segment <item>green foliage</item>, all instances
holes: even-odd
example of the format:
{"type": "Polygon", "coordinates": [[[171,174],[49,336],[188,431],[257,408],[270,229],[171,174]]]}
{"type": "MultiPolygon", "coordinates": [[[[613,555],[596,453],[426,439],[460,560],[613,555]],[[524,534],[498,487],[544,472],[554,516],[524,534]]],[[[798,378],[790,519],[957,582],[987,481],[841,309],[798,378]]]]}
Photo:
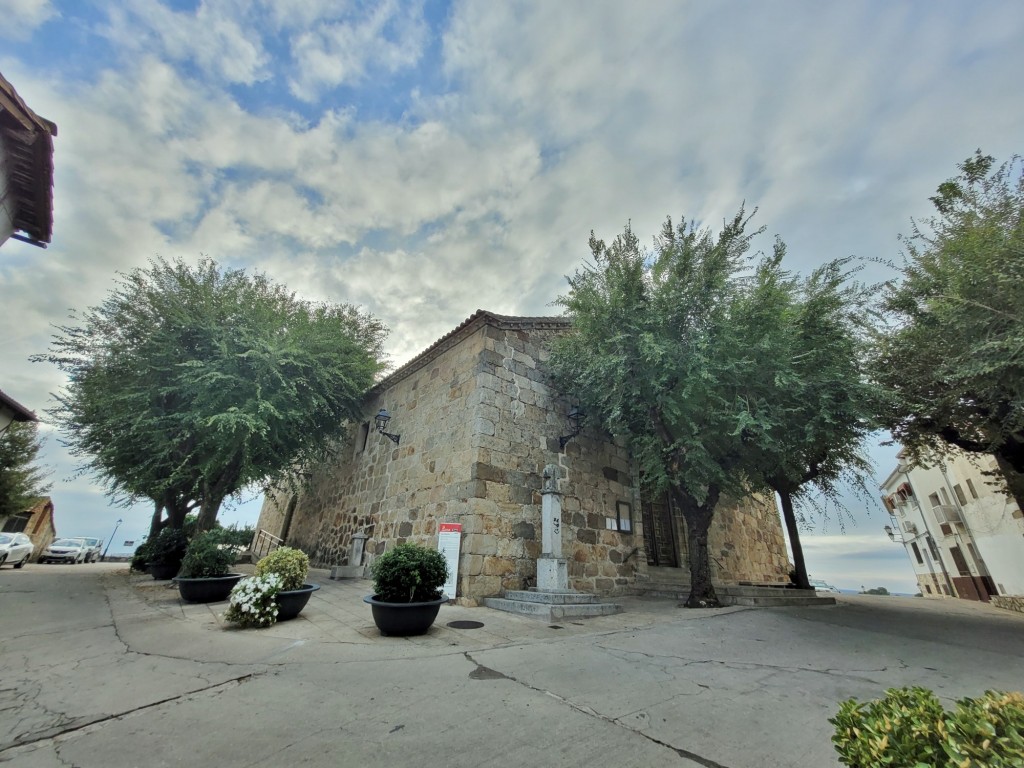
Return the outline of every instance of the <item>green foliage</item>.
{"type": "MultiPolygon", "coordinates": [[[[570,292],[558,299],[573,324],[571,332],[553,344],[551,363],[559,391],[579,401],[591,424],[627,440],[651,494],[670,492],[687,523],[692,589],[687,606],[718,605],[711,581],[706,535],[717,501],[723,493],[737,498],[747,494],[758,453],[775,432],[775,416],[768,406],[770,393],[751,342],[755,315],[762,311],[753,281],[742,276],[751,239],[762,230],[747,233],[749,218],[741,208],[717,236],[684,220],[676,226],[668,219],[650,252],[642,248],[629,226],[609,245],[591,235],[590,246],[594,263],[569,278],[570,292]]],[[[785,248],[777,242],[775,255],[780,261],[785,248]]]]}
{"type": "Polygon", "coordinates": [[[862,594],[875,595],[890,595],[891,593],[884,587],[875,587],[863,591],[862,594]]]}
{"type": "Polygon", "coordinates": [[[279,610],[277,596],[282,590],[281,576],[272,573],[262,576],[247,577],[241,580],[233,587],[229,597],[229,606],[224,615],[225,619],[244,628],[255,627],[267,627],[276,623],[279,610]]]}
{"type": "Polygon", "coordinates": [[[255,528],[249,525],[239,528],[234,524],[228,527],[223,527],[217,526],[210,530],[217,535],[219,543],[229,546],[246,549],[252,542],[255,534],[255,528]]]}
{"type": "Polygon", "coordinates": [[[880,335],[873,365],[875,378],[889,390],[885,419],[895,438],[908,448],[916,460],[930,449],[947,449],[951,444],[965,450],[994,454],[1017,502],[1024,506],[1024,165],[1019,156],[996,168],[994,159],[979,152],[959,165],[960,175],[942,184],[932,200],[939,214],[913,226],[911,235],[903,239],[905,249],[901,280],[888,288],[883,301],[891,323],[880,335]]]}
{"type": "Polygon", "coordinates": [[[435,549],[410,543],[395,546],[375,559],[371,568],[374,579],[374,591],[378,599],[388,602],[422,602],[440,598],[442,588],[448,577],[447,563],[443,555],[435,549]]]}
{"type": "Polygon", "coordinates": [[[306,582],[309,568],[309,557],[299,549],[283,546],[276,549],[258,562],[256,566],[256,574],[260,576],[272,574],[278,575],[282,579],[281,589],[285,591],[301,589],[306,582]]]}
{"type": "Polygon", "coordinates": [[[45,473],[37,467],[32,466],[41,447],[36,422],[12,422],[0,435],[0,517],[24,512],[30,508],[40,496],[45,496],[49,487],[43,481],[45,473]]]}
{"type": "Polygon", "coordinates": [[[140,544],[135,550],[130,565],[130,571],[146,572],[149,563],[150,553],[154,539],[148,539],[140,544]]]}
{"type": "Polygon", "coordinates": [[[221,547],[221,534],[216,530],[196,534],[190,541],[181,565],[179,576],[185,578],[207,578],[227,575],[236,559],[236,550],[232,547],[221,547]]]}
{"type": "Polygon", "coordinates": [[[884,698],[861,704],[852,699],[841,703],[837,716],[828,720],[836,727],[832,740],[843,764],[856,768],[929,768],[933,766],[955,766],[959,768],[1009,768],[1024,764],[1024,696],[1018,693],[986,692],[981,698],[961,698],[952,712],[946,711],[934,693],[923,688],[888,689],[884,698]]]}
{"type": "Polygon", "coordinates": [[[212,527],[222,500],[249,484],[289,474],[296,466],[320,457],[332,438],[343,433],[347,421],[361,417],[362,396],[382,368],[380,347],[387,332],[377,320],[349,305],[318,304],[301,300],[263,275],[220,268],[212,259],[202,259],[196,266],[156,259],[147,267],[124,274],[103,303],[73,318],[77,323],[59,328],[48,353],[35,359],[52,362],[69,375],[69,384],[52,413],[74,452],[114,495],[151,498],[183,511],[189,499],[200,503],[199,529],[212,527]]]}
{"type": "Polygon", "coordinates": [[[150,565],[173,564],[180,564],[184,557],[189,543],[187,538],[182,530],[166,526],[157,536],[146,542],[147,548],[147,561],[150,565]]]}

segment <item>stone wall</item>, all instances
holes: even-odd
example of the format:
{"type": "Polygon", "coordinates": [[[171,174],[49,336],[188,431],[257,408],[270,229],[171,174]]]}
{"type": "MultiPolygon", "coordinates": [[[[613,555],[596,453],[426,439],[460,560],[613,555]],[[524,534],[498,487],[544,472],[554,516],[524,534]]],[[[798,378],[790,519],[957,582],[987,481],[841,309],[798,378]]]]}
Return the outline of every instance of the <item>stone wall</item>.
{"type": "MultiPolygon", "coordinates": [[[[481,342],[478,332],[443,352],[425,366],[378,389],[367,399],[365,421],[351,426],[347,438],[338,444],[334,460],[314,469],[308,485],[295,506],[286,542],[307,552],[313,564],[322,567],[347,564],[350,536],[357,531],[367,533],[365,564],[390,545],[407,541],[435,545],[438,520],[460,521],[478,489],[470,480],[474,454],[469,436],[475,420],[474,371],[481,342]],[[402,435],[398,446],[375,430],[372,415],[385,406],[393,418],[387,430],[402,435]]],[[[277,534],[284,519],[282,498],[266,500],[258,526],[277,534]]]]}
{"type": "Polygon", "coordinates": [[[991,596],[991,604],[1002,609],[1011,610],[1024,613],[1024,596],[1018,596],[1005,595],[1001,596],[991,596]]]}
{"type": "Polygon", "coordinates": [[[486,326],[476,380],[479,415],[472,438],[477,451],[471,478],[480,484],[463,541],[463,551],[470,553],[464,574],[460,573],[460,593],[471,599],[498,594],[504,589],[521,589],[534,585],[537,557],[540,553],[541,477],[545,464],[559,462],[561,470],[563,553],[568,561],[570,588],[607,594],[624,591],[633,580],[639,563],[646,563],[642,550],[642,530],[638,524],[630,533],[608,529],[606,519],[615,518],[618,501],[637,507],[626,449],[585,430],[560,453],[558,437],[568,431],[568,403],[553,392],[544,365],[551,339],[566,328],[561,320],[531,328],[486,326]]]}
{"type": "Polygon", "coordinates": [[[762,583],[788,583],[790,566],[779,513],[773,497],[753,495],[739,501],[723,499],[716,510],[709,531],[709,553],[712,558],[712,578],[717,583],[736,583],[742,581],[762,583]]]}

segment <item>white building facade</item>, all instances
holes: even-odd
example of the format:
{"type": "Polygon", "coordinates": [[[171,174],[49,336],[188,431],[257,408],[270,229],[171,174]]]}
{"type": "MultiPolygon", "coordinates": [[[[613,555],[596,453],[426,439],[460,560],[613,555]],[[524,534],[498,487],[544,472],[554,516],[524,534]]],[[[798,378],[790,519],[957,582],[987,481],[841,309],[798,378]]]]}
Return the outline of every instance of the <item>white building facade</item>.
{"type": "Polygon", "coordinates": [[[902,450],[897,456],[898,465],[881,486],[883,502],[893,520],[887,531],[894,540],[903,543],[916,575],[920,591],[926,598],[947,596],[986,601],[995,596],[1024,596],[1024,514],[1006,493],[993,456],[958,454],[934,458],[928,466],[914,465],[902,450]]]}

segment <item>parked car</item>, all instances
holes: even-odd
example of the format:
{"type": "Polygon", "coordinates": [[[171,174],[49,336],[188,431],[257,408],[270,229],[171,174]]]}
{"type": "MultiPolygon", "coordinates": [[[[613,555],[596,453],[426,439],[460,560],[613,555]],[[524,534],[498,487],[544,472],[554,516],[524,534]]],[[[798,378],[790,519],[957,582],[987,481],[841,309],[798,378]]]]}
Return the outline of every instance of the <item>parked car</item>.
{"type": "Polygon", "coordinates": [[[809,582],[812,588],[819,592],[826,592],[839,594],[841,593],[839,589],[823,580],[817,579],[809,579],[809,582]]]}
{"type": "Polygon", "coordinates": [[[39,563],[56,562],[64,562],[73,564],[86,562],[88,548],[83,539],[75,538],[61,538],[53,541],[42,553],[39,558],[39,563]]]}
{"type": "Polygon", "coordinates": [[[32,555],[33,549],[33,544],[30,538],[24,533],[0,533],[0,565],[9,564],[18,569],[22,568],[32,555]]]}
{"type": "Polygon", "coordinates": [[[101,557],[103,544],[103,540],[92,538],[75,538],[85,543],[87,548],[86,558],[84,562],[88,563],[93,562],[98,562],[101,557]]]}

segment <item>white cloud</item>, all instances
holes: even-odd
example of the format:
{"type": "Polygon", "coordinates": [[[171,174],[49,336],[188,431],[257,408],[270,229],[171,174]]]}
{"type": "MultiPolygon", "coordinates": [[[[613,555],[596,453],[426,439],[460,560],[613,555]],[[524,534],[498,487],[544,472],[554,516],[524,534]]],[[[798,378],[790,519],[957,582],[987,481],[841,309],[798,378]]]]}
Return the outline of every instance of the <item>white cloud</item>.
{"type": "Polygon", "coordinates": [[[367,6],[360,6],[356,12],[346,13],[342,18],[330,19],[321,18],[310,27],[294,35],[291,40],[291,50],[297,70],[291,81],[292,92],[300,98],[311,102],[323,91],[342,85],[350,85],[361,81],[374,71],[390,74],[413,67],[419,60],[427,41],[428,30],[422,15],[422,2],[399,2],[395,0],[386,0],[367,6]]]}
{"type": "Polygon", "coordinates": [[[57,13],[50,0],[0,0],[0,18],[3,22],[0,26],[0,37],[18,40],[29,38],[34,30],[48,20],[54,17],[57,13]]]}
{"type": "Polygon", "coordinates": [[[109,22],[105,32],[117,46],[125,50],[159,53],[176,62],[195,65],[208,75],[229,83],[251,84],[268,76],[268,56],[262,45],[260,36],[244,13],[245,6],[231,2],[200,2],[194,12],[172,10],[157,0],[128,0],[121,6],[114,5],[108,8],[109,22]]]}

